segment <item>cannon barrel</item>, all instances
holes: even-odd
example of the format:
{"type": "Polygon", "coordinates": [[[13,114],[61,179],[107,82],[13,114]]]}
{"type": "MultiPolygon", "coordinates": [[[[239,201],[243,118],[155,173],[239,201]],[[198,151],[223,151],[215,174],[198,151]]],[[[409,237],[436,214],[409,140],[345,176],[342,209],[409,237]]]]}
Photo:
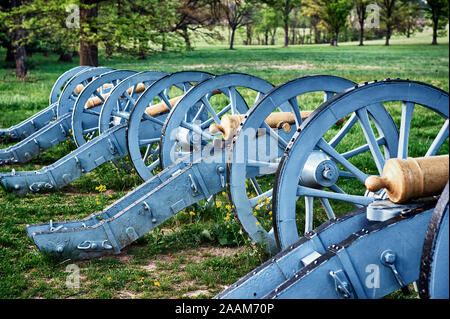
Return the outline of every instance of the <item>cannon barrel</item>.
{"type": "Polygon", "coordinates": [[[443,155],[439,156],[401,159],[396,158],[387,160],[383,170],[383,177],[373,176],[369,176],[365,182],[367,190],[375,192],[383,188],[385,188],[390,200],[396,203],[402,203],[414,198],[418,198],[440,194],[448,181],[449,177],[449,155],[443,155]]]}

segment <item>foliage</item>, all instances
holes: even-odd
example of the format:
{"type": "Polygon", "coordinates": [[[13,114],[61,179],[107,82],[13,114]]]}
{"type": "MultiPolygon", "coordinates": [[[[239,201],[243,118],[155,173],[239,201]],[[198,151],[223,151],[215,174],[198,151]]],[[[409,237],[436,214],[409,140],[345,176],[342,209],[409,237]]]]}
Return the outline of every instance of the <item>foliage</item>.
{"type": "Polygon", "coordinates": [[[322,25],[332,34],[333,34],[334,38],[331,44],[337,46],[339,34],[345,26],[347,22],[347,18],[353,6],[353,0],[308,0],[307,4],[311,15],[317,15],[321,20],[322,25]]]}
{"type": "Polygon", "coordinates": [[[425,8],[427,15],[431,21],[431,25],[433,29],[433,40],[432,44],[437,44],[437,37],[438,35],[442,36],[446,34],[445,26],[447,26],[449,19],[449,2],[446,0],[426,0],[427,5],[425,8]]]}

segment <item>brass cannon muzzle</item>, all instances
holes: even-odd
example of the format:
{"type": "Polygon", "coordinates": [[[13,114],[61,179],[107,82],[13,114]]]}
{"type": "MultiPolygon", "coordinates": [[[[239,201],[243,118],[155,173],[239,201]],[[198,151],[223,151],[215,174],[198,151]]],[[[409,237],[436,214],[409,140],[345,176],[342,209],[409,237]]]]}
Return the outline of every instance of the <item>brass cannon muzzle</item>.
{"type": "Polygon", "coordinates": [[[449,179],[449,155],[443,155],[430,157],[399,159],[391,159],[387,160],[383,169],[383,177],[371,176],[366,179],[365,185],[368,190],[374,192],[384,188],[390,200],[395,203],[402,203],[412,199],[436,195],[441,193],[449,179]]]}

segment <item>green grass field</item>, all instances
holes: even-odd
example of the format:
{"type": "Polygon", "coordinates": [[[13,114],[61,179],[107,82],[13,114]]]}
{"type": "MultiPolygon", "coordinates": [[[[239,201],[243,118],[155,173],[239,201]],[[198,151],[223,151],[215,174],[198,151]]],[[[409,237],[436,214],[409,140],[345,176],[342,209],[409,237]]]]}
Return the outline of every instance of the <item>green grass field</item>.
{"type": "MultiPolygon", "coordinates": [[[[56,262],[41,254],[27,236],[25,230],[26,224],[59,220],[81,219],[107,206],[141,183],[137,175],[115,167],[107,163],[59,191],[17,197],[0,189],[0,298],[210,298],[269,258],[262,249],[250,243],[239,227],[235,217],[226,218],[231,210],[226,193],[219,194],[212,208],[190,207],[132,244],[119,255],[75,263],[80,267],[81,280],[79,289],[66,288],[66,268],[72,261],[56,262]],[[100,192],[94,188],[105,184],[106,192],[100,192]]],[[[407,78],[432,84],[444,90],[449,91],[449,38],[439,38],[440,46],[430,46],[431,38],[426,34],[409,39],[395,37],[388,48],[380,41],[367,42],[365,47],[345,43],[336,48],[328,45],[312,45],[284,47],[236,46],[236,50],[228,51],[226,45],[198,46],[194,52],[157,54],[143,61],[127,59],[100,59],[100,65],[119,69],[175,71],[186,70],[200,70],[218,74],[230,72],[242,72],[261,77],[276,85],[299,76],[315,74],[326,74],[344,77],[357,82],[388,78],[407,78]]],[[[23,83],[14,77],[14,70],[0,63],[0,127],[9,127],[27,118],[48,105],[48,95],[53,84],[59,75],[77,64],[57,63],[55,56],[44,57],[38,54],[28,59],[30,73],[23,83]]],[[[44,153],[26,165],[0,167],[0,172],[15,170],[34,170],[53,163],[76,147],[69,141],[44,153]]],[[[412,121],[432,136],[440,129],[439,123],[418,118],[412,121]]],[[[403,298],[402,293],[394,293],[391,298],[403,298]]],[[[4,61],[5,52],[0,50],[0,61],[4,61]]],[[[400,117],[400,112],[394,113],[396,122],[400,117]]],[[[448,154],[448,141],[443,152],[448,154]]]]}

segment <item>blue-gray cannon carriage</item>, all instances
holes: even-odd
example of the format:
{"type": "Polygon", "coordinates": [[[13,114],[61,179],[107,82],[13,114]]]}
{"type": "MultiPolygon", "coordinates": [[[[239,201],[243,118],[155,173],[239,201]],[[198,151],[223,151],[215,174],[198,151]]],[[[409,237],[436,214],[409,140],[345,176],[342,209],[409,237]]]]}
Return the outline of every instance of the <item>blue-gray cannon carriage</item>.
{"type": "MultiPolygon", "coordinates": [[[[80,96],[85,96],[84,90],[93,80],[95,81],[98,77],[107,72],[114,71],[109,68],[97,67],[99,68],[85,68],[67,81],[56,103],[56,119],[52,120],[17,143],[6,148],[0,149],[0,165],[5,164],[15,164],[26,163],[37,156],[44,151],[65,141],[71,134],[72,115],[74,108],[76,102],[80,96]]],[[[102,95],[111,89],[110,84],[105,87],[98,87],[94,90],[93,95],[86,98],[87,99],[96,97],[100,99],[104,99],[102,95]]],[[[90,125],[95,125],[95,119],[91,116],[86,118],[90,125]]],[[[118,78],[113,81],[118,81],[118,78]]]]}
{"type": "Polygon", "coordinates": [[[61,91],[66,83],[72,78],[77,76],[78,73],[91,67],[86,66],[78,66],[67,71],[60,76],[53,85],[49,98],[49,106],[20,123],[8,128],[0,128],[0,141],[17,141],[22,140],[43,127],[56,118],[57,114],[57,104],[61,91]]]}
{"type": "MultiPolygon", "coordinates": [[[[273,231],[281,252],[225,290],[216,298],[379,298],[399,289],[407,290],[407,285],[417,280],[419,295],[424,298],[449,298],[448,245],[448,183],[436,205],[436,198],[410,200],[402,204],[392,203],[386,196],[386,188],[375,193],[363,190],[368,178],[367,167],[372,163],[374,175],[382,175],[388,159],[407,158],[411,150],[418,156],[428,157],[448,153],[448,93],[426,84],[405,80],[387,80],[358,86],[338,95],[323,104],[299,127],[286,148],[275,177],[273,190],[268,191],[273,197],[273,231]],[[414,124],[424,113],[434,117],[441,128],[436,136],[429,136],[429,143],[419,145],[411,143],[421,129],[414,124]],[[383,106],[393,101],[402,101],[400,127],[399,132],[388,112],[395,109],[383,106]],[[357,123],[365,136],[360,146],[356,142],[340,148],[347,138],[356,139],[352,131],[357,123]],[[338,131],[332,130],[335,119],[349,116],[345,125],[338,131]],[[314,221],[318,213],[327,216],[329,221],[315,228],[314,221]],[[336,216],[333,207],[343,210],[343,203],[349,203],[346,214],[336,216]],[[355,159],[365,153],[367,157],[360,161],[355,159]],[[357,189],[354,184],[364,185],[357,189]]],[[[245,179],[240,173],[253,163],[242,164],[230,161],[228,173],[229,192],[238,216],[248,213],[248,200],[245,190],[245,179]]],[[[241,128],[258,126],[277,104],[295,96],[295,81],[278,87],[279,94],[272,94],[269,100],[262,99],[255,108],[262,117],[248,117],[241,128]]],[[[448,155],[442,159],[447,162],[442,172],[444,183],[448,181],[448,155]]],[[[234,147],[239,147],[245,140],[238,133],[234,147]]]]}
{"type": "MultiPolygon", "coordinates": [[[[419,284],[423,296],[439,297],[448,292],[448,226],[448,203],[438,204],[431,199],[398,205],[386,205],[386,191],[370,192],[361,186],[368,177],[364,167],[370,159],[380,175],[388,158],[407,157],[413,111],[421,106],[441,119],[441,129],[423,155],[432,157],[448,145],[448,93],[427,85],[411,81],[389,80],[366,84],[336,95],[354,85],[343,79],[323,76],[299,78],[267,91],[248,112],[238,110],[237,104],[227,106],[233,114],[245,114],[231,145],[216,140],[207,129],[213,122],[220,124],[222,112],[209,113],[208,119],[195,124],[186,121],[186,114],[207,94],[212,95],[213,90],[228,88],[227,83],[220,83],[223,76],[217,76],[195,85],[171,110],[164,123],[159,149],[162,171],[109,207],[83,220],[32,225],[27,226],[28,233],[40,250],[55,256],[79,259],[91,258],[113,253],[119,253],[121,249],[183,209],[228,187],[228,191],[240,223],[252,239],[277,255],[217,297],[246,298],[276,297],[281,298],[377,298],[385,295],[423,277],[419,284]],[[312,91],[325,91],[328,100],[303,122],[297,96],[312,91]],[[267,126],[266,119],[276,110],[294,113],[294,122],[287,128],[267,126]],[[402,118],[399,131],[383,103],[402,100],[402,118]],[[262,200],[272,203],[273,214],[254,214],[262,200]],[[367,283],[365,275],[367,264],[378,270],[379,277],[367,283]],[[314,218],[319,211],[331,220],[314,229],[314,218]],[[340,149],[338,145],[347,138],[356,139],[350,150],[340,149]],[[260,150],[275,140],[276,151],[269,156],[260,150]],[[275,175],[272,188],[265,183],[262,187],[257,179],[275,175]],[[352,134],[357,127],[362,128],[363,144],[352,134]],[[246,187],[249,183],[254,187],[256,196],[249,198],[246,187]],[[344,117],[347,121],[340,130],[334,124],[344,117]],[[383,217],[373,220],[367,214],[374,211],[383,217]],[[338,211],[356,209],[338,217],[332,206],[338,211]],[[251,151],[244,145],[257,140],[251,151]],[[349,180],[352,187],[339,184],[349,180]],[[435,218],[431,217],[433,210],[438,212],[435,218]],[[329,84],[341,82],[334,88],[329,84]],[[208,87],[205,83],[219,83],[208,87]],[[298,206],[298,198],[305,203],[298,206]]],[[[236,86],[253,88],[252,80],[244,83],[235,82],[236,86]]],[[[210,107],[205,103],[197,111],[198,116],[210,107]]],[[[232,102],[240,96],[229,90],[232,102]]]]}
{"type": "MultiPolygon", "coordinates": [[[[108,161],[115,161],[127,155],[126,134],[128,119],[136,103],[140,100],[140,95],[145,96],[146,107],[152,106],[152,101],[159,96],[161,100],[165,100],[170,104],[168,92],[171,87],[177,87],[181,92],[188,89],[187,84],[205,79],[209,74],[201,72],[181,72],[170,76],[166,73],[153,71],[149,71],[138,73],[130,71],[112,71],[93,81],[81,94],[75,105],[72,118],[73,136],[79,148],[52,164],[38,171],[5,173],[0,176],[1,183],[6,190],[13,191],[19,194],[24,194],[31,191],[35,192],[47,188],[60,188],[102,164],[108,161]],[[110,81],[109,77],[117,78],[119,72],[126,78],[113,87],[103,104],[96,106],[97,110],[85,107],[96,88],[110,81]],[[163,80],[158,84],[159,91],[155,92],[155,87],[151,92],[145,93],[147,88],[159,79],[163,80]],[[89,117],[95,118],[96,122],[91,119],[87,121],[89,117]],[[99,136],[92,137],[94,133],[99,136]]],[[[143,130],[144,139],[153,143],[159,141],[163,121],[167,115],[165,111],[152,116],[145,114],[146,120],[140,129],[143,130]]]]}

